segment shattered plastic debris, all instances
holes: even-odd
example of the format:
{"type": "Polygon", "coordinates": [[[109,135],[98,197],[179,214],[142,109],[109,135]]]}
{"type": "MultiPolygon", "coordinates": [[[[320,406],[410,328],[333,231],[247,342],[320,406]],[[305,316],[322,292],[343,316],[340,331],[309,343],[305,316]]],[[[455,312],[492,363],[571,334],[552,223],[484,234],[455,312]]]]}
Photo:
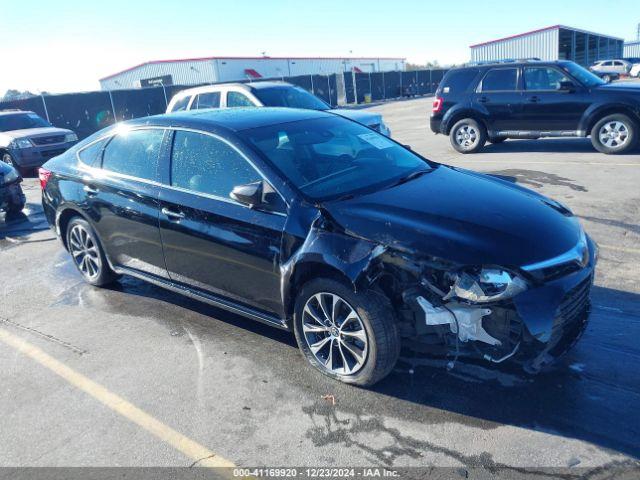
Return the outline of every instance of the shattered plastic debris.
{"type": "Polygon", "coordinates": [[[335,396],[330,394],[326,394],[328,395],[323,395],[321,398],[326,401],[331,403],[332,406],[335,406],[336,403],[335,396]]]}

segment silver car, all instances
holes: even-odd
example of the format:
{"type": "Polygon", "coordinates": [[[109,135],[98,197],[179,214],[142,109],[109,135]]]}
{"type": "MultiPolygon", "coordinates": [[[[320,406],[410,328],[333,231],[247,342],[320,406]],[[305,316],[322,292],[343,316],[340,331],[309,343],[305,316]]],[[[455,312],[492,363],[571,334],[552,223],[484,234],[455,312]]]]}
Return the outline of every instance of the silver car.
{"type": "Polygon", "coordinates": [[[71,130],[54,127],[48,122],[32,111],[10,110],[0,112],[0,160],[12,166],[22,174],[39,167],[52,158],[63,153],[78,141],[77,135],[71,130]]]}
{"type": "Polygon", "coordinates": [[[619,59],[615,59],[613,60],[602,60],[594,63],[590,68],[591,71],[598,72],[608,73],[610,72],[617,73],[621,75],[628,75],[633,65],[629,62],[625,60],[619,59]]]}
{"type": "Polygon", "coordinates": [[[381,115],[363,110],[343,109],[335,109],[314,95],[302,88],[285,82],[264,81],[252,83],[235,83],[219,84],[193,88],[181,91],[174,96],[168,105],[166,113],[189,110],[211,108],[250,107],[286,107],[327,111],[348,118],[373,129],[386,136],[391,137],[391,131],[384,122],[381,115]]]}

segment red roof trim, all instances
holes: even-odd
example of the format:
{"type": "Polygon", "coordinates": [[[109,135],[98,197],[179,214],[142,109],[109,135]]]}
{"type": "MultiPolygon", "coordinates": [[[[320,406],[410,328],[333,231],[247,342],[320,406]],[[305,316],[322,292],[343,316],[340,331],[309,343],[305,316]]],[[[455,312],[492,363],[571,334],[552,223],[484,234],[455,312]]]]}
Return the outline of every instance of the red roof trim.
{"type": "Polygon", "coordinates": [[[563,25],[555,25],[526,32],[493,40],[485,42],[472,45],[468,48],[473,48],[487,45],[495,43],[513,39],[518,38],[545,31],[559,29],[564,29],[601,36],[602,37],[612,38],[618,40],[623,40],[622,38],[616,37],[610,35],[600,34],[597,33],[570,27],[563,25]]]}
{"type": "Polygon", "coordinates": [[[472,45],[470,45],[470,49],[471,48],[477,47],[508,40],[518,38],[545,31],[551,30],[558,29],[562,27],[561,25],[553,25],[555,26],[546,27],[526,32],[489,41],[472,45]]]}
{"type": "Polygon", "coordinates": [[[109,79],[126,72],[131,71],[144,66],[153,64],[196,61],[223,60],[267,60],[271,59],[278,60],[393,60],[406,61],[406,57],[277,57],[265,56],[261,57],[227,56],[225,57],[219,56],[213,57],[201,57],[177,59],[156,60],[145,62],[139,64],[101,78],[100,81],[109,79]]]}

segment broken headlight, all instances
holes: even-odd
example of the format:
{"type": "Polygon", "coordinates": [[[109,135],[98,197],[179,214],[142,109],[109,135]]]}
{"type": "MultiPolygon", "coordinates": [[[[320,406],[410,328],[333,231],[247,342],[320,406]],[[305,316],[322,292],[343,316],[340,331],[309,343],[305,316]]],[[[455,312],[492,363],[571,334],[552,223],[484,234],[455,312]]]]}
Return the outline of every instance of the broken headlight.
{"type": "Polygon", "coordinates": [[[488,267],[459,272],[453,275],[453,283],[449,291],[444,298],[444,300],[455,298],[475,303],[483,303],[497,301],[511,298],[527,289],[527,283],[522,279],[516,275],[500,268],[488,268],[488,267]]]}

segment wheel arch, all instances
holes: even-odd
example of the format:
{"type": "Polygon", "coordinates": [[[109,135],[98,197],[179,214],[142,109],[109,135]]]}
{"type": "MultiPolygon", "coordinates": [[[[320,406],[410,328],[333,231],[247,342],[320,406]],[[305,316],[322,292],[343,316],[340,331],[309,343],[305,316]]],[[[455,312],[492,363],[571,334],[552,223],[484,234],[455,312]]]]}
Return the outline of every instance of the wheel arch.
{"type": "Polygon", "coordinates": [[[620,114],[627,115],[636,122],[640,124],[640,115],[639,111],[631,106],[622,104],[610,105],[601,105],[587,111],[582,119],[579,130],[585,132],[585,136],[589,136],[596,123],[606,116],[614,114],[620,114]]]}
{"type": "Polygon", "coordinates": [[[336,267],[326,263],[311,260],[297,263],[292,273],[284,290],[284,307],[286,319],[291,328],[297,294],[304,284],[316,278],[325,278],[334,280],[355,291],[357,290],[356,283],[347,274],[336,267]]]}
{"type": "Polygon", "coordinates": [[[480,123],[488,133],[489,129],[486,121],[486,117],[482,113],[472,109],[466,108],[462,109],[459,109],[452,112],[450,114],[445,120],[444,123],[443,134],[449,135],[454,125],[459,121],[463,119],[468,118],[472,119],[480,123]]]}
{"type": "Polygon", "coordinates": [[[68,205],[64,205],[59,208],[56,213],[55,224],[55,228],[59,235],[65,249],[68,249],[66,234],[69,222],[75,217],[80,217],[89,223],[92,227],[101,244],[102,242],[93,226],[89,217],[80,209],[74,206],[68,205]]]}

